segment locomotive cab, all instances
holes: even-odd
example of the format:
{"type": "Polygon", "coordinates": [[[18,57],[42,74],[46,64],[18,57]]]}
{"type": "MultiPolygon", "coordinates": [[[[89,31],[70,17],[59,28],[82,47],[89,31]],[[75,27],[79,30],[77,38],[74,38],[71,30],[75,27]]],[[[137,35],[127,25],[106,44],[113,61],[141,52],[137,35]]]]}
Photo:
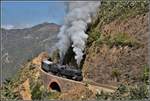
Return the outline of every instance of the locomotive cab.
{"type": "Polygon", "coordinates": [[[42,66],[41,66],[43,70],[45,70],[47,72],[51,71],[50,70],[51,63],[52,64],[54,63],[52,62],[47,60],[43,60],[45,61],[42,61],[42,66]]]}

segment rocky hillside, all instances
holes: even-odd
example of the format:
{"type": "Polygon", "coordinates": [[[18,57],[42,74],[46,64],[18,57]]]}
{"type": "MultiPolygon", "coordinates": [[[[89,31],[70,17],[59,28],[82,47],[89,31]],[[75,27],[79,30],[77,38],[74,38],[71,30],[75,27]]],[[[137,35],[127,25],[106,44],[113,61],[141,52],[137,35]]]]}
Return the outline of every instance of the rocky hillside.
{"type": "Polygon", "coordinates": [[[33,28],[17,29],[10,29],[12,30],[1,29],[2,39],[2,62],[3,80],[8,77],[11,77],[12,75],[12,74],[16,73],[16,72],[21,65],[26,62],[32,58],[36,56],[41,52],[45,50],[47,50],[49,51],[51,47],[55,44],[57,40],[56,36],[60,26],[52,23],[44,23],[31,27],[33,28]]]}
{"type": "MultiPolygon", "coordinates": [[[[83,74],[86,80],[92,80],[98,83],[104,84],[115,85],[131,85],[138,88],[139,90],[135,91],[139,96],[133,95],[135,96],[128,96],[130,99],[130,97],[136,99],[140,98],[145,95],[140,95],[141,92],[138,91],[143,91],[148,93],[148,87],[144,85],[149,85],[149,64],[148,66],[149,59],[148,61],[149,56],[148,52],[149,32],[148,18],[149,14],[148,1],[140,1],[136,2],[134,1],[128,2],[123,1],[125,2],[102,2],[102,6],[101,6],[97,17],[93,22],[88,30],[89,38],[87,44],[85,60],[83,62],[82,71],[83,69],[83,74]],[[143,88],[139,88],[142,86],[143,84],[143,88]],[[145,89],[146,91],[143,90],[145,89]]],[[[100,99],[109,99],[109,98],[113,99],[111,95],[107,95],[108,98],[103,98],[103,94],[101,94],[97,96],[100,99]]],[[[114,99],[120,99],[125,98],[122,95],[122,98],[117,98],[117,97],[114,99]]]]}
{"type": "Polygon", "coordinates": [[[100,37],[95,41],[92,44],[88,49],[87,52],[83,67],[84,74],[85,78],[91,79],[99,83],[119,84],[120,83],[139,83],[142,75],[142,71],[146,68],[147,68],[148,62],[148,13],[144,13],[146,14],[137,15],[133,17],[128,17],[127,19],[119,20],[117,19],[108,24],[105,25],[97,29],[98,33],[100,37]]]}

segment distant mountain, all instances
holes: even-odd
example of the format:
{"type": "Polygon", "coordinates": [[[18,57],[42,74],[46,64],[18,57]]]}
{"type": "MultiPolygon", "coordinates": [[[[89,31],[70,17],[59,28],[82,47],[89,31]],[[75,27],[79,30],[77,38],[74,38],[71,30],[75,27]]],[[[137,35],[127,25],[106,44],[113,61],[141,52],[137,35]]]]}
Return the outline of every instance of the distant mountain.
{"type": "Polygon", "coordinates": [[[52,23],[43,23],[38,25],[37,25],[30,28],[18,29],[13,29],[7,30],[2,28],[0,29],[2,36],[2,61],[1,59],[2,65],[2,78],[3,80],[8,77],[11,77],[19,68],[24,63],[28,60],[34,57],[39,53],[46,50],[50,49],[57,41],[57,39],[56,37],[60,27],[59,25],[52,23]]]}

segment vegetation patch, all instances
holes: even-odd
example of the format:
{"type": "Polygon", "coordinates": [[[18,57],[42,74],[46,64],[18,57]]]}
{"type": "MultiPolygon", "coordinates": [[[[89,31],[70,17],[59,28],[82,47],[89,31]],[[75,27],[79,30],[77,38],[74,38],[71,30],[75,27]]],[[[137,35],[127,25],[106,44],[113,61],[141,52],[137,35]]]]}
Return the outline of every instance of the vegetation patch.
{"type": "Polygon", "coordinates": [[[150,78],[150,69],[149,65],[145,65],[143,69],[143,73],[142,74],[141,79],[144,83],[149,84],[150,83],[149,78],[150,80],[149,76],[150,78]]]}
{"type": "Polygon", "coordinates": [[[115,67],[112,71],[112,77],[116,79],[117,82],[119,82],[119,77],[121,74],[120,70],[116,68],[115,67]]]}
{"type": "MultiPolygon", "coordinates": [[[[90,47],[94,41],[100,40],[99,38],[101,34],[100,34],[101,32],[100,31],[101,27],[115,20],[116,19],[122,20],[130,17],[134,17],[134,16],[147,13],[149,10],[149,1],[147,0],[114,0],[116,1],[109,0],[105,1],[107,0],[102,0],[101,5],[98,12],[96,17],[93,21],[91,25],[89,27],[87,32],[89,36],[87,43],[87,47],[90,47]]],[[[115,41],[119,41],[121,40],[117,40],[115,41]]],[[[127,43],[129,43],[128,41],[127,43]]]]}
{"type": "Polygon", "coordinates": [[[142,14],[148,12],[149,8],[148,4],[149,6],[149,4],[148,0],[131,0],[133,1],[129,0],[116,0],[113,2],[110,0],[102,0],[102,1],[97,17],[97,21],[96,21],[95,19],[95,24],[98,21],[100,23],[96,24],[99,25],[96,27],[101,28],[99,27],[105,24],[107,24],[111,22],[116,19],[121,19],[121,20],[126,18],[135,16],[139,14],[142,14]]]}
{"type": "Polygon", "coordinates": [[[144,84],[143,84],[132,86],[121,84],[115,92],[116,93],[104,93],[103,91],[99,93],[96,94],[96,98],[99,100],[138,100],[147,99],[149,98],[148,85],[144,84]]]}
{"type": "Polygon", "coordinates": [[[99,39],[101,35],[100,31],[99,31],[95,29],[88,33],[89,35],[89,36],[87,44],[89,46],[93,43],[91,42],[95,42],[94,41],[99,39]]]}
{"type": "Polygon", "coordinates": [[[58,92],[52,92],[45,88],[41,81],[40,80],[36,82],[32,82],[31,86],[30,90],[31,89],[32,100],[33,99],[39,100],[50,99],[57,99],[60,95],[60,93],[58,92]]]}
{"type": "Polygon", "coordinates": [[[13,87],[15,84],[15,82],[9,79],[5,80],[5,81],[3,85],[0,90],[1,92],[1,99],[6,99],[4,100],[8,99],[12,99],[16,100],[20,99],[20,96],[18,91],[13,88],[13,87]]]}
{"type": "Polygon", "coordinates": [[[97,46],[99,44],[105,44],[111,47],[114,46],[127,46],[131,47],[138,46],[140,43],[133,37],[126,33],[121,33],[121,32],[114,35],[101,35],[99,39],[97,40],[96,41],[97,46]]]}
{"type": "MultiPolygon", "coordinates": [[[[149,70],[149,66],[147,65],[145,65],[143,69],[142,76],[143,77],[141,77],[144,82],[143,82],[139,84],[137,84],[133,86],[126,84],[120,84],[118,88],[115,92],[116,93],[104,93],[103,91],[99,93],[96,94],[96,98],[100,100],[100,99],[103,100],[101,99],[106,100],[137,100],[148,99],[150,96],[149,97],[150,92],[148,91],[150,91],[149,86],[149,74],[150,74],[149,70]]],[[[115,77],[119,77],[117,76],[121,73],[117,73],[119,72],[118,69],[115,68],[112,72],[115,77]]]]}

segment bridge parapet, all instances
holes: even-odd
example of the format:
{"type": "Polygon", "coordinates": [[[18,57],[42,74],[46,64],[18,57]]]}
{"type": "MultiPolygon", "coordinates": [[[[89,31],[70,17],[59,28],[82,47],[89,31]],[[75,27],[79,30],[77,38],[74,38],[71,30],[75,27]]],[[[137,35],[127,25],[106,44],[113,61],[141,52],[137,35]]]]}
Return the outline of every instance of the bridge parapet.
{"type": "Polygon", "coordinates": [[[85,83],[72,80],[61,77],[56,76],[51,74],[44,71],[40,68],[41,76],[45,86],[50,90],[51,89],[57,90],[63,92],[67,92],[67,91],[72,89],[73,86],[78,86],[79,84],[81,88],[81,86],[85,87],[85,83]],[[54,88],[53,87],[52,83],[53,85],[55,83],[56,84],[54,88]],[[58,86],[58,90],[57,88],[58,86]]]}

